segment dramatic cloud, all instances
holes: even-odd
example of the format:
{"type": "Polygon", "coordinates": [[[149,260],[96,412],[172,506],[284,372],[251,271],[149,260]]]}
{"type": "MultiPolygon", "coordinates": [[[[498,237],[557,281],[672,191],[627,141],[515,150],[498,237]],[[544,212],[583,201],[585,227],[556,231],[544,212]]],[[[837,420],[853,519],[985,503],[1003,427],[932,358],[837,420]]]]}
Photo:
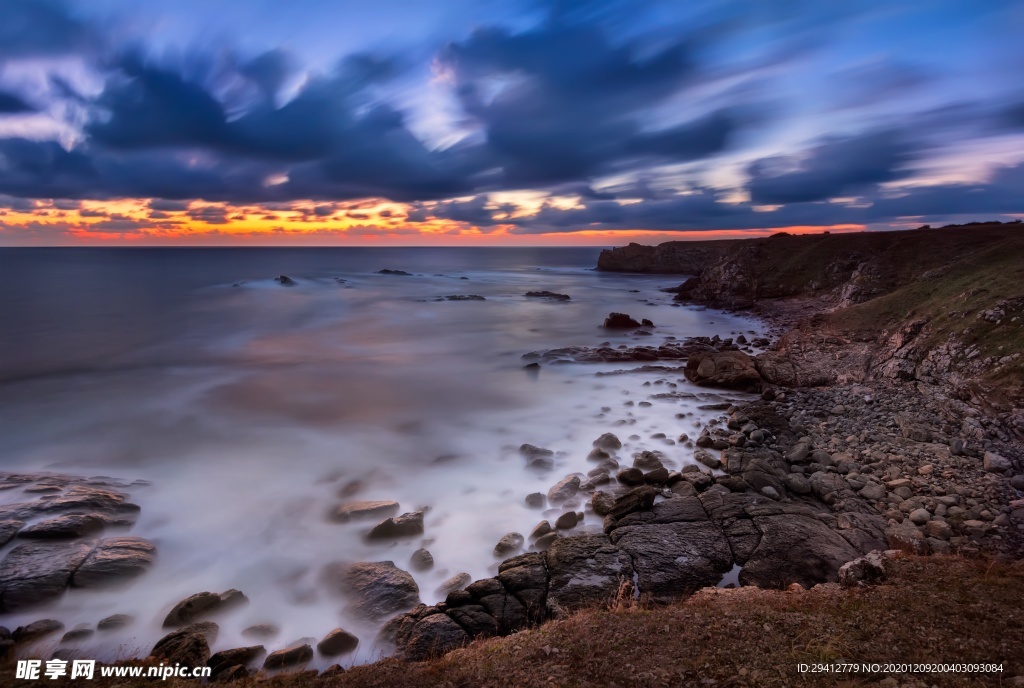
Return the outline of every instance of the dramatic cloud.
{"type": "Polygon", "coordinates": [[[886,130],[853,137],[829,140],[812,149],[805,158],[797,163],[795,170],[773,173],[774,168],[786,166],[791,160],[764,159],[754,162],[749,169],[750,177],[749,190],[752,201],[757,204],[771,205],[823,200],[857,193],[872,185],[897,179],[904,175],[903,168],[912,158],[914,152],[898,131],[886,130]]]}
{"type": "MultiPolygon", "coordinates": [[[[25,214],[64,210],[90,222],[88,232],[129,232],[171,222],[220,225],[284,217],[316,227],[346,222],[434,223],[489,233],[565,233],[588,230],[673,231],[898,222],[901,218],[1021,213],[1023,111],[1015,62],[1013,3],[995,2],[977,11],[907,0],[898,12],[879,0],[846,6],[806,1],[783,3],[725,0],[686,4],[612,0],[515,6],[500,14],[483,8],[473,22],[423,33],[403,59],[381,52],[382,41],[361,45],[348,55],[320,52],[302,43],[279,47],[296,27],[276,27],[273,18],[255,23],[243,49],[196,32],[163,36],[161,22],[125,21],[142,7],[112,0],[102,10],[81,0],[6,0],[0,8],[0,205],[25,214]],[[911,28],[925,37],[962,30],[963,38],[932,54],[901,43],[911,28]],[[86,209],[82,202],[137,202],[136,216],[86,209]],[[961,176],[949,175],[953,159],[968,161],[961,176]]],[[[224,0],[232,12],[255,16],[274,11],[224,0]]],[[[318,28],[313,7],[302,16],[303,27],[318,28]]],[[[398,233],[382,225],[380,236],[398,233]]]]}

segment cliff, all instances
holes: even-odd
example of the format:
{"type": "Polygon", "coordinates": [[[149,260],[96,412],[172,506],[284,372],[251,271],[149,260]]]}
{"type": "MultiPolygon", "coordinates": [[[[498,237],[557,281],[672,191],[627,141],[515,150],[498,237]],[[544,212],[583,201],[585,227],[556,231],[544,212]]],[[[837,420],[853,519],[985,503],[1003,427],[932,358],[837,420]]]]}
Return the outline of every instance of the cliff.
{"type": "Polygon", "coordinates": [[[689,250],[684,242],[670,242],[654,248],[633,246],[602,253],[600,268],[697,275],[676,288],[678,299],[722,308],[751,309],[766,315],[785,313],[793,328],[761,362],[762,373],[781,384],[793,383],[804,374],[818,380],[823,369],[836,382],[876,379],[914,380],[951,387],[958,396],[994,403],[996,412],[1016,412],[1011,422],[1024,432],[1024,416],[1018,407],[1024,396],[1024,225],[1017,223],[988,223],[892,232],[792,236],[782,234],[767,238],[697,243],[689,250]]]}

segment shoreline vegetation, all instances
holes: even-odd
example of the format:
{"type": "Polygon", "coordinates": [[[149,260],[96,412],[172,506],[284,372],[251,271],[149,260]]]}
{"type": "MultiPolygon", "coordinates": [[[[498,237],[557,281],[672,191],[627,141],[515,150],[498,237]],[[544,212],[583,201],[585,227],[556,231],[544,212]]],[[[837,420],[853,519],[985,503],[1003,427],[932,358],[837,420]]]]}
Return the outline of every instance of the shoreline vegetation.
{"type": "MultiPolygon", "coordinates": [[[[413,604],[398,569],[373,563],[338,575],[357,579],[371,605],[403,601],[381,635],[396,647],[395,657],[365,666],[301,673],[313,650],[307,645],[273,652],[291,672],[271,677],[259,670],[264,652],[240,647],[236,664],[222,652],[210,660],[212,621],[197,621],[174,631],[159,659],[193,664],[219,660],[223,678],[264,685],[784,685],[1024,685],[1024,571],[1020,562],[1024,544],[1024,232],[1019,224],[994,223],[900,232],[822,235],[622,247],[601,253],[598,270],[691,276],[670,290],[678,303],[749,312],[770,322],[780,335],[770,343],[723,336],[676,340],[625,349],[576,347],[524,354],[525,367],[618,360],[707,387],[758,393],[754,401],[732,403],[697,437],[679,436],[700,465],[674,470],[654,450],[621,457],[619,439],[610,432],[594,440],[594,472],[560,479],[541,500],[556,505],[580,494],[603,523],[603,533],[561,536],[540,524],[531,538],[544,546],[503,561],[495,577],[462,584],[437,605],[413,604]],[[800,674],[796,665],[844,662],[1000,663],[1003,671],[989,674],[877,672],[868,675],[800,674]],[[715,584],[734,573],[741,587],[723,590],[715,584]]],[[[526,460],[543,462],[546,449],[523,445],[526,460]]],[[[13,682],[13,665],[0,670],[0,683],[13,682]]]]}

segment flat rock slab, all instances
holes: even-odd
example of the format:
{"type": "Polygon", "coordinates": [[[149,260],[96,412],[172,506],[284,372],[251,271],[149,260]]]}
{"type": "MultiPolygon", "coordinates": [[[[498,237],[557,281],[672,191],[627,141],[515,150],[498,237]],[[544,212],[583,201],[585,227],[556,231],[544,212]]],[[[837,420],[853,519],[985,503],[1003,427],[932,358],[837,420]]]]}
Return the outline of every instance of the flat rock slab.
{"type": "Polygon", "coordinates": [[[614,598],[622,582],[631,582],[634,572],[631,558],[626,552],[612,544],[606,535],[588,535],[556,539],[547,551],[547,561],[549,576],[548,606],[556,610],[572,611],[596,603],[606,602],[614,598]]]}
{"type": "Polygon", "coordinates": [[[733,566],[733,555],[722,529],[708,520],[692,522],[658,523],[616,528],[611,535],[611,541],[630,555],[637,574],[637,584],[640,594],[656,602],[666,602],[678,599],[703,587],[716,585],[733,566]]]}
{"type": "Polygon", "coordinates": [[[90,542],[57,543],[53,542],[30,542],[14,547],[0,563],[0,611],[12,612],[54,600],[61,595],[70,583],[73,574],[92,551],[94,545],[90,542]]]}
{"type": "Polygon", "coordinates": [[[397,513],[399,506],[397,501],[379,500],[377,501],[359,501],[349,502],[338,506],[332,513],[332,519],[339,522],[345,522],[356,519],[382,518],[397,513]]]}
{"type": "Polygon", "coordinates": [[[110,586],[145,573],[154,562],[156,555],[156,547],[151,543],[139,537],[116,537],[102,540],[98,544],[75,572],[71,580],[71,585],[78,588],[94,588],[110,586]]]}
{"type": "Polygon", "coordinates": [[[859,557],[861,553],[838,533],[813,517],[781,513],[780,515],[755,517],[754,523],[761,534],[760,542],[740,571],[740,582],[744,585],[756,585],[760,587],[782,589],[793,583],[798,583],[807,588],[819,583],[838,581],[838,569],[845,563],[859,557]]]}
{"type": "Polygon", "coordinates": [[[87,513],[83,514],[65,514],[36,523],[21,530],[18,537],[30,539],[71,539],[93,535],[103,530],[107,523],[106,519],[98,514],[87,513]]]}

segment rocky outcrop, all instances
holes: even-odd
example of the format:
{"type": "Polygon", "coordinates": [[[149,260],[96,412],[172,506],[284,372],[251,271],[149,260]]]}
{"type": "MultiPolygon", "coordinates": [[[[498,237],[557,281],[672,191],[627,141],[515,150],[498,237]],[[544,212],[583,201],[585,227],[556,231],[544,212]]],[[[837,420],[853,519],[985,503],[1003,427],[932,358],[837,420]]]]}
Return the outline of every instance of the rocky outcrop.
{"type": "Polygon", "coordinates": [[[723,351],[719,352],[696,353],[688,359],[684,372],[688,380],[699,385],[756,391],[760,391],[761,383],[761,376],[755,367],[753,359],[742,351],[723,351]]]}
{"type": "Polygon", "coordinates": [[[220,628],[214,622],[199,622],[169,633],[156,643],[150,653],[152,658],[170,665],[178,664],[186,666],[204,666],[211,657],[210,645],[215,642],[220,628]]]}
{"type": "Polygon", "coordinates": [[[173,628],[183,626],[210,615],[242,606],[248,603],[248,598],[238,590],[230,589],[222,593],[202,592],[190,596],[178,602],[167,614],[163,623],[163,628],[173,628]]]}
{"type": "Polygon", "coordinates": [[[603,250],[598,259],[598,270],[612,272],[627,272],[699,275],[706,266],[718,258],[731,242],[667,242],[654,247],[631,243],[624,247],[603,250]]]}

